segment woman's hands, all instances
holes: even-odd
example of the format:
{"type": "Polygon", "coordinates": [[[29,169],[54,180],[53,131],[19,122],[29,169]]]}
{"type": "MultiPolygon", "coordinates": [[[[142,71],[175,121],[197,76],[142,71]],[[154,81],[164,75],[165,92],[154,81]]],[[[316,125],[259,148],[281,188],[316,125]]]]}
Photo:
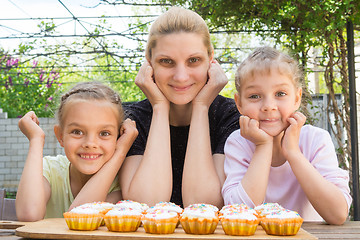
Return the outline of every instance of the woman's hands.
{"type": "Polygon", "coordinates": [[[208,108],[219,93],[224,87],[227,83],[228,79],[225,73],[218,62],[215,60],[210,61],[210,66],[208,72],[208,77],[209,77],[208,81],[201,90],[198,94],[193,101],[193,105],[200,104],[206,105],[208,108]]]}
{"type": "MultiPolygon", "coordinates": [[[[198,94],[193,101],[193,105],[206,105],[208,108],[219,93],[227,83],[228,79],[220,65],[216,60],[212,60],[209,67],[208,74],[209,78],[207,82],[198,94]]],[[[135,79],[135,83],[144,93],[152,105],[153,107],[158,104],[164,104],[169,105],[169,101],[164,95],[158,87],[155,82],[153,78],[153,69],[148,61],[145,61],[141,67],[135,79]]]]}
{"type": "Polygon", "coordinates": [[[40,128],[39,124],[39,120],[36,115],[33,111],[31,111],[27,113],[19,120],[18,125],[22,133],[27,137],[30,142],[32,139],[39,138],[43,140],[45,139],[45,135],[43,130],[40,128]]]}
{"type": "Polygon", "coordinates": [[[135,79],[135,83],[142,91],[150,102],[153,107],[158,104],[165,104],[169,106],[169,102],[168,100],[163,94],[156,84],[153,78],[153,69],[149,62],[146,59],[145,61],[142,65],[135,79]]]}

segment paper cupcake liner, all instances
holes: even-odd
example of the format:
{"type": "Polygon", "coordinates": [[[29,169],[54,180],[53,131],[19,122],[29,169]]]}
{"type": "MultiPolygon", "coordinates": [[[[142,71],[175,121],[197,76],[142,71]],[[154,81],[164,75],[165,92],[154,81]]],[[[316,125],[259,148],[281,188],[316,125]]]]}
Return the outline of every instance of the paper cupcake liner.
{"type": "Polygon", "coordinates": [[[302,218],[286,219],[272,219],[262,218],[260,222],[261,225],[267,234],[272,235],[287,236],[296,235],[299,230],[300,230],[303,220],[302,218]]]}
{"type": "Polygon", "coordinates": [[[175,218],[165,219],[151,219],[143,218],[142,222],[143,224],[144,229],[146,233],[163,234],[169,234],[174,233],[176,227],[178,222],[178,218],[176,216],[175,218]]]}
{"type": "Polygon", "coordinates": [[[100,225],[103,218],[101,214],[80,214],[68,212],[65,212],[63,215],[68,226],[70,230],[79,230],[83,231],[96,230],[100,225]]]}
{"type": "Polygon", "coordinates": [[[133,232],[137,230],[140,225],[141,221],[141,215],[137,215],[139,216],[104,216],[104,218],[105,224],[109,231],[124,232],[133,232]]]}
{"type": "Polygon", "coordinates": [[[236,219],[226,219],[222,218],[221,221],[222,227],[225,233],[225,234],[229,235],[242,236],[247,236],[254,235],[258,225],[260,221],[258,219],[256,220],[236,219]]]}
{"type": "Polygon", "coordinates": [[[185,216],[181,216],[180,222],[184,230],[187,234],[196,234],[200,235],[205,234],[210,234],[214,233],[215,230],[219,221],[219,219],[217,218],[213,218],[209,219],[205,218],[193,218],[185,216]]]}

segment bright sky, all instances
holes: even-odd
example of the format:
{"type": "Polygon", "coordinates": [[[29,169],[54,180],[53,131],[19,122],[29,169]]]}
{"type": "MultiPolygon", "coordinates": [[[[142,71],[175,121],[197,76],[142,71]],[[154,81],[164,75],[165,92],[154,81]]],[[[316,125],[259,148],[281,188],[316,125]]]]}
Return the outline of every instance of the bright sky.
{"type": "MultiPolygon", "coordinates": [[[[6,50],[17,47],[21,40],[17,39],[4,39],[5,37],[16,36],[23,33],[28,34],[38,33],[40,29],[36,26],[43,20],[36,19],[37,18],[47,18],[72,17],[71,13],[78,17],[99,17],[103,15],[108,16],[124,16],[135,15],[132,6],[119,5],[115,6],[111,5],[98,5],[99,0],[0,0],[0,45],[6,50]],[[36,18],[33,20],[5,20],[8,19],[18,19],[20,18],[36,18]],[[62,2],[68,9],[68,10],[60,3],[62,2]]],[[[71,19],[63,19],[61,20],[54,20],[55,24],[60,27],[55,28],[62,34],[79,34],[87,32],[82,26],[71,19]]],[[[128,25],[127,18],[117,18],[115,19],[107,19],[108,22],[112,24],[112,29],[117,32],[127,31],[128,25]]],[[[93,23],[94,24],[98,23],[99,19],[83,19],[85,27],[91,29],[89,24],[93,23]]]]}

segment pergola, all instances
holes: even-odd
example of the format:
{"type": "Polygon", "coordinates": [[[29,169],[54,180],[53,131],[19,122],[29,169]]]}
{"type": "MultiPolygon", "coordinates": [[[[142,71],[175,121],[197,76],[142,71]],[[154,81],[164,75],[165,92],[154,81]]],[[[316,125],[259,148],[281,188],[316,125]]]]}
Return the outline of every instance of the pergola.
{"type": "Polygon", "coordinates": [[[354,31],[352,22],[348,21],[347,26],[347,37],[348,59],[349,83],[350,109],[351,146],[352,164],[352,179],[353,197],[354,219],[356,221],[360,221],[360,203],[359,174],[359,170],[358,147],[358,139],[357,116],[357,112],[356,95],[355,72],[355,65],[354,42],[354,31]]]}

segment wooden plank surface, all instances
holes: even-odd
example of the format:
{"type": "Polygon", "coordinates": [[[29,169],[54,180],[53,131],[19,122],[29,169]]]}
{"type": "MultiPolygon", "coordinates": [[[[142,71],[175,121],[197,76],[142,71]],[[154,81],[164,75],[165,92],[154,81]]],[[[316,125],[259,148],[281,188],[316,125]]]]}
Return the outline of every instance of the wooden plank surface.
{"type": "Polygon", "coordinates": [[[348,221],[341,225],[331,225],[321,222],[304,222],[302,226],[302,228],[314,235],[320,239],[360,239],[360,222],[358,221],[348,221]]]}
{"type": "Polygon", "coordinates": [[[0,220],[0,229],[15,229],[22,226],[26,225],[28,223],[24,222],[14,221],[0,220]]]}
{"type": "Polygon", "coordinates": [[[79,231],[69,230],[64,219],[62,218],[55,218],[51,219],[47,219],[36,222],[26,224],[25,226],[17,228],[15,234],[18,236],[26,238],[51,239],[117,239],[128,240],[126,239],[137,240],[162,239],[184,240],[193,239],[215,239],[219,240],[236,239],[291,239],[318,239],[313,235],[301,228],[297,235],[293,236],[277,236],[267,235],[259,224],[254,236],[233,236],[225,235],[220,224],[217,228],[214,234],[204,235],[198,235],[186,234],[181,227],[181,226],[176,229],[174,234],[165,234],[161,235],[157,234],[147,234],[141,226],[136,232],[126,233],[108,231],[105,226],[101,227],[97,230],[93,231],[79,231]]]}

